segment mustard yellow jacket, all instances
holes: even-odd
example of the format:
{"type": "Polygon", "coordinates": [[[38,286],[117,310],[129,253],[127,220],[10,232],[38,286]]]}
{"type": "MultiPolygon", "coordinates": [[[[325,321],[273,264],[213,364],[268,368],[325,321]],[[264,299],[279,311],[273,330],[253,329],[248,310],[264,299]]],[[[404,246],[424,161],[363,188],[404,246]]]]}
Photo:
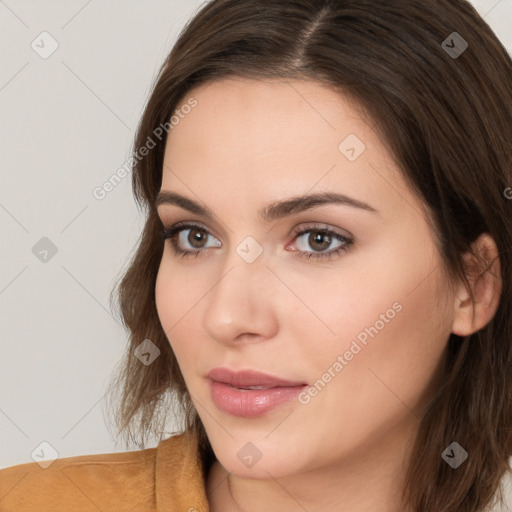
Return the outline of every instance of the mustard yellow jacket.
{"type": "Polygon", "coordinates": [[[9,467],[0,471],[0,512],[207,512],[208,506],[201,463],[198,455],[197,442],[189,433],[173,436],[160,442],[157,447],[130,452],[86,455],[57,459],[44,470],[36,461],[9,467]]]}

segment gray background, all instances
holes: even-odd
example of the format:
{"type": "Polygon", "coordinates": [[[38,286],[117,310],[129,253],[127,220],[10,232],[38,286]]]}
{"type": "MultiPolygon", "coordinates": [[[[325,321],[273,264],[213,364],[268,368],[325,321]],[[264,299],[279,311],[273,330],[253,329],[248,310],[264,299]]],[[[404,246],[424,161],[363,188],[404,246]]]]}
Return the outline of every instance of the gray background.
{"type": "MultiPolygon", "coordinates": [[[[109,293],[136,243],[142,224],[142,214],[137,210],[131,195],[130,174],[100,201],[93,196],[93,189],[101,185],[127,161],[135,129],[156,73],[186,21],[203,1],[153,0],[107,0],[40,1],[0,0],[0,114],[2,130],[0,139],[1,171],[0,204],[1,253],[0,268],[0,331],[2,335],[0,365],[0,468],[31,461],[31,455],[46,440],[57,452],[59,457],[126,450],[123,445],[116,445],[104,422],[104,393],[114,366],[122,356],[127,334],[109,312],[109,293]],[[60,46],[45,60],[31,46],[33,40],[40,53],[51,49],[51,39],[39,35],[46,30],[60,46]],[[55,256],[49,251],[43,236],[49,239],[57,249],[55,256]]],[[[508,48],[512,52],[512,0],[481,0],[472,2],[508,48]]]]}

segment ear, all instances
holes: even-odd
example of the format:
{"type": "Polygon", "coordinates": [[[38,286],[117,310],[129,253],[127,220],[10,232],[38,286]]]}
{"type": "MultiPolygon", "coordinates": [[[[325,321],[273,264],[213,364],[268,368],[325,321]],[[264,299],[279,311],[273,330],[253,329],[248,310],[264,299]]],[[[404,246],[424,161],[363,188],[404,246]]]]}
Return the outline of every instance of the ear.
{"type": "Polygon", "coordinates": [[[466,284],[462,279],[458,284],[455,295],[453,324],[452,329],[453,333],[460,336],[468,336],[485,327],[492,319],[497,311],[500,300],[502,288],[501,269],[498,250],[494,239],[487,233],[483,233],[472,245],[472,251],[465,253],[463,257],[465,263],[466,275],[474,297],[474,303],[466,284]]]}

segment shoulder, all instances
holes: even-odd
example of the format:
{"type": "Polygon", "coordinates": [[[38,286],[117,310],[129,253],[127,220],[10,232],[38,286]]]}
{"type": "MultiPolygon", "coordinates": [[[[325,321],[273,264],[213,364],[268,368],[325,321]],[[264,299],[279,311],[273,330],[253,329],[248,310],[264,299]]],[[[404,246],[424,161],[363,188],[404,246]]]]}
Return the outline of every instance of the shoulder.
{"type": "Polygon", "coordinates": [[[177,435],[160,442],[158,447],[126,452],[75,456],[55,460],[46,468],[35,462],[20,464],[0,470],[0,510],[4,512],[47,511],[56,512],[74,510],[84,511],[113,510],[120,511],[155,510],[156,501],[155,490],[155,473],[157,465],[157,452],[162,450],[175,457],[184,450],[184,435],[177,435]]]}

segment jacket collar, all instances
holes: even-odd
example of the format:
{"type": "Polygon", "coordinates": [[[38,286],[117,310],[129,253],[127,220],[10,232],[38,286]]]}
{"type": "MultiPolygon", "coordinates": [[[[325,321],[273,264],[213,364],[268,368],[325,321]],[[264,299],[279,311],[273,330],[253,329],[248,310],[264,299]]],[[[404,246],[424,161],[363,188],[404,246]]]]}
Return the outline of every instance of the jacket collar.
{"type": "Polygon", "coordinates": [[[160,512],[208,512],[209,508],[206,495],[202,464],[198,451],[198,441],[196,436],[189,432],[185,432],[159,442],[156,453],[155,478],[156,510],[160,512]]]}

